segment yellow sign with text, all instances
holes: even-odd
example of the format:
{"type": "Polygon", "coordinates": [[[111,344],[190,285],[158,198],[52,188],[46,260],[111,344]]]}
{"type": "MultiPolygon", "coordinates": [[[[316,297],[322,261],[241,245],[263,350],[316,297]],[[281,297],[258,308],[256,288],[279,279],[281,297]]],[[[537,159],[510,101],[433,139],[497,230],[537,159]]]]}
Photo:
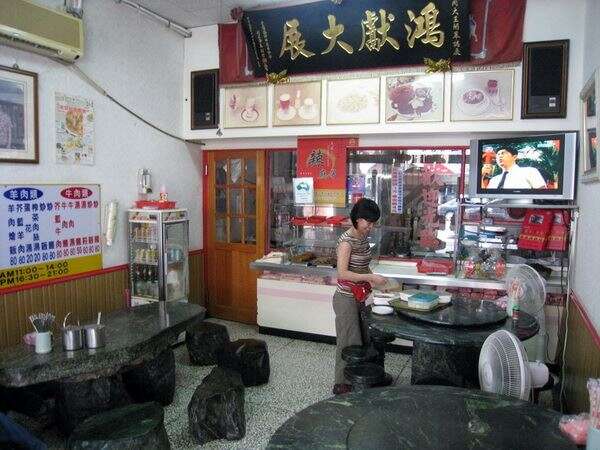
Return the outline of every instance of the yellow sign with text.
{"type": "Polygon", "coordinates": [[[333,205],[337,207],[345,207],[346,203],[346,189],[315,189],[315,197],[314,195],[315,204],[322,205],[333,205]]]}
{"type": "Polygon", "coordinates": [[[0,269],[0,293],[5,289],[17,287],[64,277],[101,269],[102,267],[102,254],[95,254],[70,259],[54,260],[38,264],[16,267],[12,268],[0,269]]]}

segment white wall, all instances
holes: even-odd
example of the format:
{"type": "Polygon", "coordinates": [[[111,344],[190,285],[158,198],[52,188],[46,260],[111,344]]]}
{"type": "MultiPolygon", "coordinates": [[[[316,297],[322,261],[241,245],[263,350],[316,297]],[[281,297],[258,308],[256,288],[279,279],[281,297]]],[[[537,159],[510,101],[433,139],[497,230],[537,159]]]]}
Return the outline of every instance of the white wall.
{"type": "MultiPolygon", "coordinates": [[[[442,134],[441,140],[453,138],[453,144],[467,144],[470,137],[486,133],[552,131],[578,129],[578,94],[582,80],[580,61],[583,57],[583,27],[585,0],[572,0],[566,5],[565,0],[528,0],[524,26],[524,41],[570,39],[570,59],[568,79],[567,119],[520,119],[521,101],[521,64],[515,65],[513,121],[450,122],[450,73],[445,76],[445,108],[444,121],[440,123],[419,123],[351,125],[288,127],[272,127],[237,129],[222,129],[222,136],[218,137],[215,130],[183,130],[187,138],[200,139],[207,143],[207,148],[246,148],[272,146],[294,146],[297,135],[307,136],[348,134],[360,135],[360,145],[373,145],[377,142],[383,142],[387,145],[402,145],[408,141],[412,143],[430,143],[432,135],[442,134]]],[[[411,72],[406,67],[389,71],[365,71],[364,76],[411,72]]],[[[205,39],[202,43],[218,53],[218,43],[213,39],[205,39]]],[[[224,94],[221,88],[221,119],[223,118],[224,94]]],[[[301,81],[312,77],[296,76],[291,79],[301,81]]],[[[269,106],[272,100],[273,88],[269,86],[269,106]]],[[[331,74],[330,79],[349,75],[331,74]]],[[[322,81],[323,92],[326,93],[326,81],[322,81]]],[[[380,110],[384,108],[384,96],[382,95],[380,110]]],[[[321,110],[325,112],[325,94],[321,110]]],[[[350,76],[361,76],[356,71],[350,76]]],[[[190,48],[195,43],[189,40],[190,48]]],[[[321,122],[325,123],[324,113],[321,122]]],[[[213,31],[203,30],[209,34],[213,31]]],[[[190,49],[189,54],[196,53],[190,49]]]]}
{"type": "MultiPolygon", "coordinates": [[[[40,164],[0,164],[0,184],[43,183],[100,183],[103,203],[116,198],[121,209],[116,240],[112,248],[103,247],[103,263],[105,267],[125,263],[127,249],[125,211],[137,197],[136,175],[138,168],[151,168],[155,192],[164,184],[171,199],[190,210],[190,245],[192,249],[201,247],[201,210],[200,147],[173,139],[141,122],[101,95],[82,80],[72,69],[41,56],[0,45],[0,65],[11,66],[16,62],[22,69],[38,73],[39,99],[39,136],[40,164]],[[55,143],[54,126],[54,92],[86,97],[94,100],[96,161],[94,166],[75,166],[56,164],[53,151],[55,143]]],[[[84,1],[85,42],[85,54],[78,65],[110,94],[151,122],[175,135],[181,135],[182,113],[182,79],[184,38],[131,9],[111,1],[84,1]]],[[[52,6],[62,2],[46,0],[45,4],[52,6]]]]}
{"type": "MultiPolygon", "coordinates": [[[[600,328],[600,236],[598,224],[600,219],[600,182],[586,184],[580,182],[578,186],[578,202],[581,207],[581,212],[576,253],[576,264],[574,290],[584,305],[589,317],[598,332],[600,328]]],[[[600,64],[600,29],[598,25],[600,18],[600,3],[596,0],[585,0],[585,30],[584,55],[581,64],[583,72],[582,82],[579,86],[579,90],[600,64]]]]}

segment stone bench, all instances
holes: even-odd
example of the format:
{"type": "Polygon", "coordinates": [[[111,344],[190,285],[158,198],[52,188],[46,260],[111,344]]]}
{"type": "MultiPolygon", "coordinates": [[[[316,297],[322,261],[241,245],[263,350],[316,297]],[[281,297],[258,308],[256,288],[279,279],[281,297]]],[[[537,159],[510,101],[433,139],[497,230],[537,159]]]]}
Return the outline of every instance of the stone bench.
{"type": "Polygon", "coordinates": [[[90,417],[76,427],[68,440],[68,449],[73,450],[123,450],[146,449],[167,450],[171,448],[164,425],[164,411],[160,404],[152,402],[141,404],[134,404],[112,410],[90,417]]]}
{"type": "Polygon", "coordinates": [[[173,400],[175,389],[175,359],[173,351],[170,347],[161,352],[157,357],[134,368],[122,374],[123,381],[128,392],[135,401],[141,403],[156,401],[160,403],[164,406],[169,405],[173,400]]]}
{"type": "MultiPolygon", "coordinates": [[[[373,361],[385,369],[385,346],[395,340],[395,336],[393,334],[381,332],[381,331],[371,329],[369,332],[371,344],[378,354],[377,360],[373,361]]],[[[393,382],[393,378],[390,374],[386,372],[384,380],[380,383],[376,384],[376,387],[382,387],[391,385],[393,382]]]]}
{"type": "Polygon", "coordinates": [[[344,370],[344,377],[351,382],[353,392],[359,392],[383,382],[385,378],[385,372],[383,368],[377,364],[373,363],[360,363],[362,364],[351,365],[347,365],[344,370]]]}
{"type": "Polygon", "coordinates": [[[189,431],[194,440],[201,445],[213,440],[219,439],[236,440],[244,437],[246,430],[244,404],[244,387],[240,374],[235,371],[219,367],[215,367],[196,389],[188,406],[189,431]]]}
{"type": "Polygon", "coordinates": [[[268,382],[270,374],[270,369],[269,356],[266,343],[264,341],[255,339],[242,339],[226,344],[218,357],[218,362],[219,366],[233,370],[240,373],[244,386],[257,386],[268,382]]]}
{"type": "Polygon", "coordinates": [[[230,340],[227,328],[223,325],[210,322],[201,322],[200,324],[190,328],[186,332],[186,346],[188,350],[190,361],[193,365],[199,365],[204,366],[217,364],[217,355],[221,352],[223,348],[230,340]]]}
{"type": "Polygon", "coordinates": [[[346,363],[348,365],[353,365],[371,362],[375,362],[378,358],[378,354],[376,350],[370,346],[353,345],[345,347],[342,351],[342,358],[346,363]]]}
{"type": "Polygon", "coordinates": [[[69,435],[76,427],[89,417],[132,403],[132,400],[125,388],[120,375],[114,375],[109,377],[102,377],[90,380],[73,382],[65,381],[57,383],[56,406],[56,415],[59,428],[65,435],[69,435]]]}

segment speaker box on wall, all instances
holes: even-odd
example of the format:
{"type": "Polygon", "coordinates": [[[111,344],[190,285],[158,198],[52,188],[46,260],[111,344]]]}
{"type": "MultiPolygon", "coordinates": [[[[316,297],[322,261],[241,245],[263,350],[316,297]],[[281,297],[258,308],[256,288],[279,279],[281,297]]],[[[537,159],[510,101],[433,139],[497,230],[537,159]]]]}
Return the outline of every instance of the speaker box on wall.
{"type": "Polygon", "coordinates": [[[521,118],[525,119],[536,118],[566,118],[569,40],[549,41],[524,43],[523,52],[522,98],[521,113],[521,118]]]}
{"type": "Polygon", "coordinates": [[[197,71],[191,73],[191,129],[217,128],[219,117],[219,98],[218,69],[213,70],[197,71]]]}

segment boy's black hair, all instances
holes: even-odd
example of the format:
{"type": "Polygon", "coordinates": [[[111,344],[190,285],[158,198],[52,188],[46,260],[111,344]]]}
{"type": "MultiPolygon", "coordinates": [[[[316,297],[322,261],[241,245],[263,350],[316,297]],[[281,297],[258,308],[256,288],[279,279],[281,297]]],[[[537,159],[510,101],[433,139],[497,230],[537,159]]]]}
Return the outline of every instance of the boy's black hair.
{"type": "Polygon", "coordinates": [[[518,156],[519,153],[517,149],[513,147],[509,146],[503,146],[497,151],[504,150],[510,153],[514,156],[518,156]]]}
{"type": "Polygon", "coordinates": [[[353,207],[351,211],[350,216],[354,228],[358,227],[357,226],[358,219],[361,218],[373,223],[378,221],[380,217],[380,210],[377,204],[373,200],[366,198],[361,198],[353,207]]]}

